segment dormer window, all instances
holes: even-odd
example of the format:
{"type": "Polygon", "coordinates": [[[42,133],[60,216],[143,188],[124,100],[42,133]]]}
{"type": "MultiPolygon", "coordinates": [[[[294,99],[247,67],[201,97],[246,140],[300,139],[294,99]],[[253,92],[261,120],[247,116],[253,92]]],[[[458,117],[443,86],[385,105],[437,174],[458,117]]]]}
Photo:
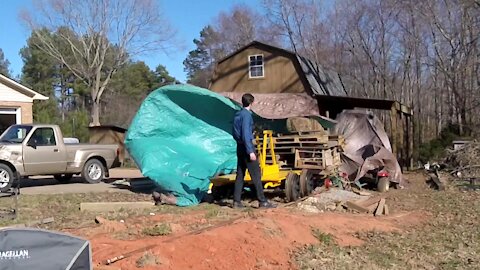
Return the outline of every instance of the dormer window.
{"type": "Polygon", "coordinates": [[[253,55],[249,56],[249,78],[263,78],[264,76],[264,64],[263,55],[261,54],[259,55],[253,55]]]}

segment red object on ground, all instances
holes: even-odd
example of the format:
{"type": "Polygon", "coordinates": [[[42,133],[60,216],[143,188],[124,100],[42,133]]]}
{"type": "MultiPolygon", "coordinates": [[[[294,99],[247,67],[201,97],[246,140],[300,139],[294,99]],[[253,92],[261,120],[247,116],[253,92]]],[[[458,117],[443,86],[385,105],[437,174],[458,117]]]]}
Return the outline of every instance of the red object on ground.
{"type": "Polygon", "coordinates": [[[326,189],[328,189],[332,186],[332,182],[328,177],[326,180],[325,178],[324,184],[326,189]]]}

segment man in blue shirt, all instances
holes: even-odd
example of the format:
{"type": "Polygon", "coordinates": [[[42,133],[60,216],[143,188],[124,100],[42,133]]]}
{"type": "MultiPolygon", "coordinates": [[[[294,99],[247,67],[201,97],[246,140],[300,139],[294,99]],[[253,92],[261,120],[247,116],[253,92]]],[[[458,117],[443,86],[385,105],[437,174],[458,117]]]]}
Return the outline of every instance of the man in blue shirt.
{"type": "Polygon", "coordinates": [[[233,208],[242,208],[244,207],[241,202],[241,198],[246,170],[248,169],[257,194],[257,198],[259,201],[259,208],[274,208],[276,206],[267,201],[264,194],[261,179],[261,171],[255,152],[255,148],[253,144],[253,120],[251,112],[251,106],[254,101],[253,95],[247,93],[242,96],[242,101],[243,109],[235,113],[233,124],[233,136],[237,143],[237,172],[235,184],[233,208]]]}

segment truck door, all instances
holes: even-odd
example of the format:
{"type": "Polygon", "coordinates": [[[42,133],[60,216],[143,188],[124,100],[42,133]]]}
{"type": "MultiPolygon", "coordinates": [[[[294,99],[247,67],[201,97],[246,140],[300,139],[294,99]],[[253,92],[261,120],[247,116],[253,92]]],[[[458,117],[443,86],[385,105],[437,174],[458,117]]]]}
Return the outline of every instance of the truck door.
{"type": "Polygon", "coordinates": [[[67,164],[65,147],[63,147],[63,142],[59,142],[58,137],[52,127],[39,127],[33,131],[33,133],[28,140],[23,146],[23,151],[24,167],[26,174],[30,175],[41,174],[60,174],[65,172],[67,164]]]}

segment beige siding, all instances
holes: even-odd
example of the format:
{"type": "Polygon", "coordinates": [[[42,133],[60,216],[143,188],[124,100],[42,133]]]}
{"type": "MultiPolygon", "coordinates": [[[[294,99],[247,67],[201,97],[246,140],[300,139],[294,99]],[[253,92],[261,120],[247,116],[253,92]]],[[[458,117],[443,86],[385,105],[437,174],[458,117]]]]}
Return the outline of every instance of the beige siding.
{"type": "Polygon", "coordinates": [[[304,92],[304,87],[300,78],[291,59],[285,55],[279,52],[271,52],[252,46],[227,59],[218,65],[210,86],[210,89],[216,92],[241,92],[264,93],[299,93],[304,92]],[[249,56],[263,54],[264,58],[264,78],[249,78],[249,56]]]}
{"type": "Polygon", "coordinates": [[[21,108],[21,118],[22,124],[32,123],[33,121],[33,116],[32,107],[33,103],[29,102],[20,102],[6,101],[0,100],[0,108],[21,108]]]}
{"type": "Polygon", "coordinates": [[[29,97],[17,91],[12,89],[4,84],[0,83],[0,102],[6,101],[21,102],[33,102],[32,98],[29,97]]]}

